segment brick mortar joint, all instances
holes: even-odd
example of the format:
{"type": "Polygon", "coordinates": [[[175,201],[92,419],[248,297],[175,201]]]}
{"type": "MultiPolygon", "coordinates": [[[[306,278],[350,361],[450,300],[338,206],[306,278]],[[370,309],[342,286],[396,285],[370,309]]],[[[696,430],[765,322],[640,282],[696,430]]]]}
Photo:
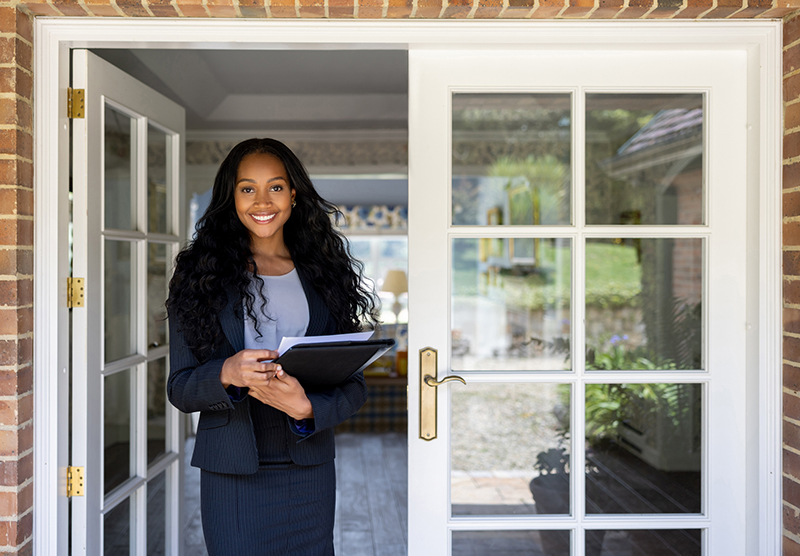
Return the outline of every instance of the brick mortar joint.
{"type": "Polygon", "coordinates": [[[21,95],[16,92],[0,92],[0,98],[13,99],[19,100],[24,102],[32,106],[32,99],[21,95]]]}
{"type": "Polygon", "coordinates": [[[19,485],[11,486],[0,486],[0,493],[6,493],[19,494],[26,488],[33,484],[33,479],[32,476],[19,485]]]}
{"type": "Polygon", "coordinates": [[[16,214],[12,215],[0,214],[0,220],[10,220],[29,221],[33,222],[34,218],[33,215],[22,215],[16,214]]]}
{"type": "MultiPolygon", "coordinates": [[[[799,420],[784,416],[783,420],[787,422],[796,426],[800,426],[800,420],[799,420]]],[[[797,396],[795,395],[795,397],[799,397],[797,396]]]]}
{"type": "Polygon", "coordinates": [[[22,543],[16,546],[12,547],[0,547],[0,554],[6,554],[4,553],[12,554],[16,554],[28,544],[32,543],[33,539],[33,534],[25,539],[22,543]]]}
{"type": "Polygon", "coordinates": [[[22,161],[28,163],[33,164],[33,160],[16,154],[12,154],[0,153],[0,160],[11,160],[22,161]]]}
{"type": "Polygon", "coordinates": [[[0,462],[18,462],[33,453],[33,448],[29,448],[31,449],[26,450],[18,455],[14,456],[0,456],[0,462]]]}
{"type": "Polygon", "coordinates": [[[0,522],[15,522],[20,520],[25,517],[33,511],[32,507],[21,513],[14,516],[0,516],[0,522]]]}
{"type": "Polygon", "coordinates": [[[28,339],[33,339],[33,332],[27,332],[29,333],[11,335],[9,334],[4,335],[0,335],[0,340],[7,340],[28,339]]]}
{"type": "Polygon", "coordinates": [[[783,79],[790,78],[788,77],[793,77],[796,75],[800,74],[800,67],[789,72],[783,74],[783,79]]]}
{"type": "Polygon", "coordinates": [[[20,424],[16,425],[10,425],[0,424],[0,431],[5,432],[19,432],[33,424],[33,418],[32,418],[20,424]]]}
{"type": "Polygon", "coordinates": [[[0,38],[16,38],[28,46],[33,48],[33,43],[18,33],[14,32],[0,32],[0,38]]]}
{"type": "Polygon", "coordinates": [[[793,540],[799,544],[800,544],[800,536],[784,528],[783,529],[783,536],[784,536],[793,540]]]}
{"type": "Polygon", "coordinates": [[[15,124],[0,124],[0,130],[5,131],[11,131],[15,130],[19,132],[24,132],[32,137],[33,133],[32,127],[26,127],[15,124]]]}
{"type": "Polygon", "coordinates": [[[800,362],[795,362],[788,360],[784,359],[783,361],[782,359],[782,363],[790,366],[796,368],[800,368],[800,362]]]}

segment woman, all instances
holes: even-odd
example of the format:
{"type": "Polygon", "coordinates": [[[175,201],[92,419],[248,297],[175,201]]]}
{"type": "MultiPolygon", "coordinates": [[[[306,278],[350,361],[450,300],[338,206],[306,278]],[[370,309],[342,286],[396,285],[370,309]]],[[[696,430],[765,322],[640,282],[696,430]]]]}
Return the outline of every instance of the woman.
{"type": "Polygon", "coordinates": [[[210,206],[200,220],[194,241],[178,255],[167,304],[170,328],[170,374],[167,387],[170,402],[183,412],[201,411],[192,465],[201,468],[201,506],[204,534],[210,556],[240,555],[332,555],[335,489],[333,428],[356,412],[366,400],[365,380],[359,375],[329,392],[305,392],[300,383],[271,360],[282,337],[353,332],[359,329],[362,319],[372,320],[373,300],[361,284],[361,264],[350,257],[342,237],[333,229],[329,216],[336,208],[318,196],[303,165],[285,145],[273,139],[251,139],[236,145],[223,162],[215,179],[210,206]]]}

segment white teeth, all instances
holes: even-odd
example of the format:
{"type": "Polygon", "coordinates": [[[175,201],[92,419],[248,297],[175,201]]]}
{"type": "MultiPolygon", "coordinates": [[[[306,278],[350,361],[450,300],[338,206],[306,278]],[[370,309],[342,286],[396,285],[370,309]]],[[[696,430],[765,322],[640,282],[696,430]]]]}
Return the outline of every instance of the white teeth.
{"type": "Polygon", "coordinates": [[[257,221],[259,223],[266,223],[272,220],[275,216],[275,214],[270,214],[272,215],[265,216],[261,216],[251,215],[253,219],[257,221]]]}

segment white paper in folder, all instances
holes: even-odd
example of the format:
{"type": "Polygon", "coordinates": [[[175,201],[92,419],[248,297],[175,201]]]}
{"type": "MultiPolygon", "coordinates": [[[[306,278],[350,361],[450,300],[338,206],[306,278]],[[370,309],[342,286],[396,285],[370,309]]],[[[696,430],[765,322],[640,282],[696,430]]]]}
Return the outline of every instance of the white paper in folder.
{"type": "Polygon", "coordinates": [[[369,340],[373,333],[373,331],[365,332],[316,336],[294,337],[283,337],[278,348],[279,357],[295,345],[302,344],[315,344],[335,342],[360,341],[365,341],[369,340]]]}

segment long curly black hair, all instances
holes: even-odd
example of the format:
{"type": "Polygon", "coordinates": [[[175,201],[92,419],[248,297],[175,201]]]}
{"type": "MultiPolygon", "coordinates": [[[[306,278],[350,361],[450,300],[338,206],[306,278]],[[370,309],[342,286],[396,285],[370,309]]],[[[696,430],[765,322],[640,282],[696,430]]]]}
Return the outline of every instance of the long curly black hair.
{"type": "Polygon", "coordinates": [[[341,217],[336,206],[322,199],[315,189],[303,164],[287,146],[275,139],[248,139],[236,145],[223,161],[215,178],[210,205],[198,223],[195,239],[177,255],[175,271],[169,285],[168,311],[171,318],[176,319],[188,345],[200,362],[208,360],[224,336],[217,316],[228,303],[226,290],[230,288],[238,292],[249,318],[257,322],[253,309],[255,301],[249,287],[258,270],[251,250],[249,233],[239,219],[235,208],[234,193],[238,167],[245,157],[252,154],[270,154],[283,162],[292,189],[296,192],[296,203],[283,229],[284,240],[292,259],[326,302],[340,333],[358,331],[363,322],[375,325],[375,296],[363,283],[363,265],[350,255],[346,240],[332,227],[331,216],[335,214],[341,217]]]}

